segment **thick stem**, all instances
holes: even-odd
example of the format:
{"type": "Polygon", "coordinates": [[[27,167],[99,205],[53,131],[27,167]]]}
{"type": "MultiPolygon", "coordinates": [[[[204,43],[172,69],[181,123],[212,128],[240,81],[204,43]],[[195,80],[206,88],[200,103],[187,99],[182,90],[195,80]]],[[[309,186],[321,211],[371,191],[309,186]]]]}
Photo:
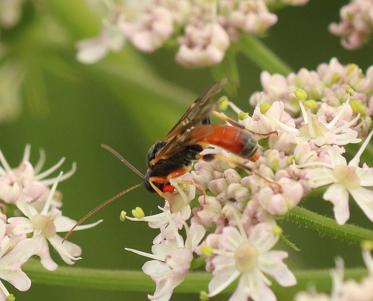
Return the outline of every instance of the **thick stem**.
{"type": "MultiPolygon", "coordinates": [[[[26,264],[24,267],[25,272],[29,275],[33,283],[47,285],[67,287],[74,287],[106,290],[111,291],[142,292],[146,292],[151,293],[154,289],[154,285],[151,279],[143,273],[138,271],[118,270],[108,270],[84,268],[66,267],[59,267],[55,272],[50,272],[43,269],[39,263],[33,261],[26,264]]],[[[300,290],[306,289],[310,283],[314,284],[319,290],[330,290],[330,276],[329,270],[309,270],[307,271],[300,271],[295,273],[298,282],[297,286],[291,289],[278,286],[274,286],[276,292],[287,292],[289,289],[294,292],[300,290]]],[[[175,291],[181,293],[197,293],[202,290],[206,290],[210,278],[210,274],[203,272],[191,272],[184,281],[175,291]]],[[[346,277],[357,279],[366,275],[366,269],[351,269],[346,271],[346,277]]],[[[226,292],[232,292],[235,287],[229,287],[226,292]]]]}
{"type": "Polygon", "coordinates": [[[332,238],[337,239],[350,244],[360,245],[362,241],[367,240],[373,241],[373,231],[353,225],[349,224],[342,225],[338,225],[335,220],[321,215],[301,207],[297,207],[293,209],[282,218],[281,219],[287,222],[293,223],[300,227],[306,228],[315,231],[322,236],[328,236],[332,238]]]}
{"type": "Polygon", "coordinates": [[[247,35],[242,35],[240,42],[241,50],[244,54],[262,69],[266,70],[272,73],[278,73],[283,75],[287,75],[292,71],[290,67],[283,61],[273,52],[259,40],[253,36],[247,35]]]}

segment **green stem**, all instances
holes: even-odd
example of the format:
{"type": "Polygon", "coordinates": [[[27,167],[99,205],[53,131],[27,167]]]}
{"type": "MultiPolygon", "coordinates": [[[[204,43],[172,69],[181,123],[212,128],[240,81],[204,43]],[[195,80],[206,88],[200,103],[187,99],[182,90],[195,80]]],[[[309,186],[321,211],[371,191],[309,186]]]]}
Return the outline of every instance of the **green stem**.
{"type": "Polygon", "coordinates": [[[285,75],[289,74],[292,71],[290,67],[265,45],[261,41],[254,37],[249,35],[242,35],[240,42],[241,49],[244,54],[256,64],[261,68],[268,71],[272,73],[277,73],[285,75]]]}
{"type": "Polygon", "coordinates": [[[310,229],[317,232],[321,236],[328,236],[342,241],[351,244],[360,245],[362,241],[367,240],[373,241],[373,231],[357,226],[349,224],[342,225],[338,225],[335,220],[321,215],[301,207],[296,207],[286,214],[282,219],[288,222],[293,223],[301,227],[305,228],[310,229]]]}
{"type": "MultiPolygon", "coordinates": [[[[25,272],[31,277],[33,283],[53,286],[74,287],[96,289],[111,291],[142,292],[152,292],[154,289],[154,285],[151,279],[143,273],[138,271],[118,270],[107,270],[86,268],[66,267],[59,267],[55,272],[50,272],[42,268],[39,263],[33,261],[26,264],[24,267],[25,272]]],[[[330,289],[330,275],[328,270],[309,270],[307,271],[300,271],[295,273],[298,283],[292,290],[295,291],[306,289],[311,282],[322,290],[326,290],[330,289]]],[[[181,293],[197,293],[202,290],[206,290],[211,276],[207,273],[203,272],[191,272],[184,281],[175,291],[181,293]]],[[[346,274],[347,278],[352,278],[357,279],[366,276],[366,269],[347,269],[346,274]]],[[[290,288],[282,288],[276,285],[274,287],[276,292],[287,292],[290,288]]],[[[233,285],[225,292],[231,292],[235,289],[233,285]]]]}

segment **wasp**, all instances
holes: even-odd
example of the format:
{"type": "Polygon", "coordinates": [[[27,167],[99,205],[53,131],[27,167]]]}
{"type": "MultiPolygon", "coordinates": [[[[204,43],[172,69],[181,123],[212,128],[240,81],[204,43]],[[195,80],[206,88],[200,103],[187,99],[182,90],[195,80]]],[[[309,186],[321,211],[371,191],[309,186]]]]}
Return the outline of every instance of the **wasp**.
{"type": "MultiPolygon", "coordinates": [[[[193,102],[179,120],[163,139],[153,144],[147,152],[147,171],[144,175],[122,156],[108,145],[102,145],[102,147],[111,153],[139,176],[143,178],[145,187],[148,191],[156,193],[165,198],[163,193],[173,192],[174,188],[170,182],[173,179],[179,177],[188,172],[191,165],[194,161],[201,159],[212,160],[211,155],[201,156],[201,152],[207,147],[211,145],[220,147],[227,151],[240,157],[254,161],[258,160],[257,149],[257,142],[251,134],[268,135],[273,132],[262,134],[249,131],[241,124],[231,119],[223,113],[215,111],[218,105],[218,100],[216,97],[223,89],[225,82],[224,80],[216,83],[202,95],[193,102]],[[225,124],[211,124],[211,116],[215,116],[226,122],[225,124]]],[[[65,239],[70,235],[75,227],[115,200],[121,197],[131,191],[141,186],[143,184],[137,184],[117,194],[89,212],[81,218],[65,237],[65,239]]],[[[241,167],[245,168],[244,164],[236,163],[241,167]]]]}
{"type": "MultiPolygon", "coordinates": [[[[211,145],[220,147],[232,153],[241,157],[253,160],[257,159],[257,143],[248,130],[247,130],[240,124],[230,119],[224,114],[215,111],[217,106],[218,101],[215,97],[223,88],[225,81],[220,81],[215,84],[204,94],[195,100],[176,124],[169,132],[163,140],[157,142],[151,146],[147,154],[147,163],[148,167],[144,179],[144,183],[147,190],[162,195],[162,192],[172,192],[173,188],[170,182],[171,179],[179,177],[187,172],[192,162],[202,157],[200,154],[207,146],[211,145]],[[230,124],[211,124],[210,117],[214,115],[230,124]]],[[[208,159],[212,159],[209,155],[208,159]]]]}

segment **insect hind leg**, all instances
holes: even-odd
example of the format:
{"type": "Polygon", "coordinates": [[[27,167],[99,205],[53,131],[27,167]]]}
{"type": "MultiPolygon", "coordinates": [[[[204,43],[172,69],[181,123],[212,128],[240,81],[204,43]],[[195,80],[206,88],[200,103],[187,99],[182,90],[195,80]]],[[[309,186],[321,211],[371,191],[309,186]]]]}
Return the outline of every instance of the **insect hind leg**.
{"type": "Polygon", "coordinates": [[[215,158],[219,160],[224,161],[231,165],[238,167],[247,171],[250,173],[255,175],[261,178],[267,182],[275,191],[279,191],[280,192],[282,191],[282,187],[276,182],[264,176],[258,172],[259,171],[254,170],[248,166],[245,165],[245,164],[233,159],[221,154],[217,154],[219,155],[215,155],[215,158]]]}
{"type": "Polygon", "coordinates": [[[213,114],[216,117],[228,123],[233,126],[247,131],[251,133],[252,134],[259,136],[269,136],[273,134],[278,135],[278,132],[276,131],[271,131],[264,133],[262,133],[256,132],[246,128],[245,126],[234,120],[230,118],[225,114],[221,112],[214,111],[213,114]]]}

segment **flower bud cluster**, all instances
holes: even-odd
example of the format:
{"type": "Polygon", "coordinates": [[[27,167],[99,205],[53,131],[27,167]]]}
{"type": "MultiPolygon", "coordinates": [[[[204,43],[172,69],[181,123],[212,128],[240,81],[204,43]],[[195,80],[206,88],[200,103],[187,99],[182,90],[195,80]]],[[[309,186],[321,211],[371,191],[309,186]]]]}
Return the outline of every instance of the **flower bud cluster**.
{"type": "Polygon", "coordinates": [[[93,63],[105,56],[110,51],[117,51],[123,48],[125,40],[130,41],[138,50],[146,52],[152,52],[163,46],[177,44],[178,48],[176,55],[176,62],[189,67],[200,67],[218,64],[223,60],[225,53],[231,44],[238,39],[241,33],[248,33],[260,35],[266,32],[268,28],[277,22],[277,16],[268,10],[267,5],[280,2],[290,5],[301,5],[308,1],[283,0],[279,1],[267,0],[212,0],[156,0],[138,1],[124,0],[119,3],[111,3],[108,8],[109,12],[103,23],[103,28],[99,36],[79,42],[77,56],[80,61],[86,63],[93,63]]]}
{"type": "Polygon", "coordinates": [[[373,31],[373,0],[351,0],[350,3],[342,7],[340,11],[340,15],[341,21],[338,23],[334,23],[330,24],[329,29],[332,33],[342,38],[342,45],[347,49],[356,49],[362,47],[370,38],[373,31]]]}

